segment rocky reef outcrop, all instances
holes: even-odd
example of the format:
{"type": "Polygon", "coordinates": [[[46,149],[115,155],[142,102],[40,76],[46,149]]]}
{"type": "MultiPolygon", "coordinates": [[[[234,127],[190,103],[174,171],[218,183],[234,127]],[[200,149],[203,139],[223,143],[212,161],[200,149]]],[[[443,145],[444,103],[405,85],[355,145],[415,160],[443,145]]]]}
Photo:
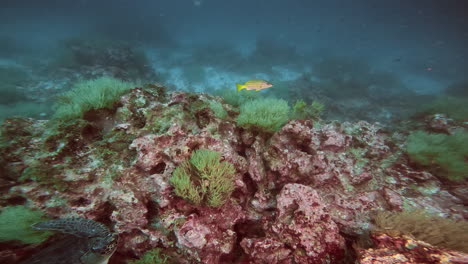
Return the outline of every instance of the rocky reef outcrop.
{"type": "MultiPolygon", "coordinates": [[[[159,248],[175,263],[350,263],[357,260],[361,263],[376,263],[372,258],[395,254],[391,249],[407,243],[407,238],[371,234],[373,213],[384,210],[397,211],[423,208],[429,212],[449,218],[462,220],[468,216],[460,185],[449,187],[431,173],[411,167],[402,151],[406,135],[398,132],[390,133],[378,125],[365,122],[343,123],[319,121],[291,120],[276,133],[268,133],[238,127],[236,123],[237,109],[210,95],[178,92],[167,93],[162,85],[149,85],[133,90],[121,98],[114,109],[99,109],[90,111],[81,119],[64,123],[29,119],[9,119],[2,124],[0,187],[4,193],[0,198],[0,205],[21,204],[42,210],[51,218],[84,217],[103,223],[119,235],[117,250],[108,263],[123,263],[128,259],[140,258],[148,249],[159,248]],[[169,180],[174,170],[197,149],[207,149],[221,153],[222,160],[230,163],[235,167],[234,191],[223,205],[216,208],[194,204],[176,195],[169,180]],[[220,102],[228,115],[223,118],[218,117],[210,106],[212,102],[220,102]],[[356,243],[364,240],[370,243],[356,243]]],[[[8,247],[0,252],[0,259],[14,261],[37,249],[24,250],[17,245],[8,247]]],[[[467,255],[456,253],[459,259],[467,259],[467,255]]],[[[430,255],[429,251],[420,250],[418,254],[430,255]]],[[[408,262],[411,258],[408,252],[403,254],[408,262]]],[[[417,247],[431,247],[414,242],[417,247]]],[[[395,263],[384,260],[378,263],[395,263]]]]}

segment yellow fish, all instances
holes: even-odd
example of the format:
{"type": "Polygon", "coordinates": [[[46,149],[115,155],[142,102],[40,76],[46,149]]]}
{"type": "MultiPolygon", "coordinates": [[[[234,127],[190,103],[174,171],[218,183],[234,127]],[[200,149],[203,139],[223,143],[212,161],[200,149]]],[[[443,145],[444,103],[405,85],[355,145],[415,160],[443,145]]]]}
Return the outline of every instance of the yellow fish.
{"type": "Polygon", "coordinates": [[[268,88],[273,86],[272,84],[266,81],[262,80],[251,80],[246,82],[243,84],[236,84],[237,87],[237,91],[241,91],[242,89],[251,90],[255,90],[257,91],[268,88]]]}

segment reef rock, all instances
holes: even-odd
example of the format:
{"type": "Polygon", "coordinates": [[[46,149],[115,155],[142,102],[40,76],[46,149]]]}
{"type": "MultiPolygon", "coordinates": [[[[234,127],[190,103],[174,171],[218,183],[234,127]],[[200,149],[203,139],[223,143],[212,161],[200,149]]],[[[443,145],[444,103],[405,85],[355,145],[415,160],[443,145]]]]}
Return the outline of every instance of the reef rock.
{"type": "Polygon", "coordinates": [[[299,184],[286,184],[277,197],[277,207],[278,213],[276,218],[273,222],[264,221],[264,227],[267,236],[260,238],[244,238],[241,242],[242,247],[247,253],[253,263],[322,263],[326,260],[339,260],[343,257],[345,246],[344,239],[339,233],[339,228],[333,221],[327,212],[326,206],[321,200],[317,192],[311,187],[299,184]]]}
{"type": "MultiPolygon", "coordinates": [[[[0,186],[6,193],[0,197],[1,206],[24,204],[43,211],[51,218],[82,217],[103,223],[119,236],[119,243],[109,263],[114,264],[141,257],[146,251],[157,248],[177,263],[344,263],[355,256],[351,243],[371,229],[371,218],[375,211],[418,209],[456,219],[462,219],[468,214],[464,203],[467,199],[465,184],[449,188],[429,172],[413,168],[403,155],[405,136],[397,133],[391,134],[379,125],[362,121],[349,123],[302,120],[291,120],[275,133],[269,134],[237,127],[235,119],[238,113],[220,99],[209,95],[178,92],[165,93],[164,87],[155,84],[133,89],[116,103],[115,109],[103,109],[87,114],[81,119],[54,125],[48,121],[28,119],[9,119],[1,125],[0,158],[0,186]],[[189,158],[193,151],[202,148],[219,152],[223,160],[235,167],[234,190],[224,205],[217,208],[194,204],[177,196],[169,180],[177,167],[189,158]],[[220,119],[210,107],[211,102],[221,106],[228,114],[220,119]]],[[[382,252],[383,256],[390,252],[380,247],[360,251],[359,259],[366,261],[382,252]]],[[[27,246],[10,247],[0,250],[0,255],[11,255],[24,250],[27,246]]],[[[406,260],[411,258],[402,253],[406,260]]]]}

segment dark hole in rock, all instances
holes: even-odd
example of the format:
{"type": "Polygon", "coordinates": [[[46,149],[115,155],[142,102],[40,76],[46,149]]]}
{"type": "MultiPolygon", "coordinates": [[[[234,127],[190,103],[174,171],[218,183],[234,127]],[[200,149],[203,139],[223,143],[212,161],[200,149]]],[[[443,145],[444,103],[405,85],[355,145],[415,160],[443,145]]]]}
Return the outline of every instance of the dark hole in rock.
{"type": "Polygon", "coordinates": [[[201,111],[199,111],[195,114],[197,126],[201,129],[205,128],[210,122],[211,114],[208,109],[204,109],[201,111]]]}
{"type": "Polygon", "coordinates": [[[146,206],[148,211],[147,214],[148,223],[152,223],[159,215],[159,207],[157,203],[153,201],[149,200],[146,206]]]}
{"type": "Polygon", "coordinates": [[[256,193],[258,189],[257,186],[258,185],[254,182],[249,173],[247,173],[243,175],[243,181],[247,187],[249,193],[256,193]]]}
{"type": "Polygon", "coordinates": [[[82,136],[85,140],[90,141],[96,140],[101,138],[101,136],[100,132],[98,128],[92,125],[87,125],[82,129],[81,134],[82,136]]]}
{"type": "Polygon", "coordinates": [[[309,145],[311,143],[309,142],[303,142],[302,144],[298,144],[297,147],[300,151],[304,152],[310,155],[314,155],[316,154],[315,150],[311,149],[309,145]]]}
{"type": "Polygon", "coordinates": [[[86,206],[90,204],[92,202],[87,199],[82,197],[79,198],[75,200],[71,201],[70,200],[70,205],[73,206],[78,207],[82,206],[86,206]]]}
{"type": "Polygon", "coordinates": [[[108,202],[106,202],[103,206],[99,208],[100,210],[99,209],[100,214],[94,220],[103,224],[112,229],[111,226],[112,226],[114,222],[111,220],[111,216],[114,211],[116,210],[115,206],[111,204],[108,202]]]}
{"type": "Polygon", "coordinates": [[[237,234],[238,239],[240,239],[239,242],[244,238],[258,238],[265,237],[265,233],[262,226],[261,222],[259,221],[246,220],[246,221],[241,222],[237,223],[234,227],[234,229],[237,234]]]}
{"type": "Polygon", "coordinates": [[[6,201],[8,205],[22,205],[26,203],[27,199],[23,197],[19,196],[15,196],[15,197],[8,198],[6,201]]]}
{"type": "Polygon", "coordinates": [[[237,235],[236,242],[233,249],[230,254],[226,254],[221,257],[220,263],[244,263],[242,262],[246,257],[244,251],[239,243],[245,238],[258,238],[265,237],[265,233],[262,227],[262,224],[258,221],[254,221],[248,220],[241,222],[237,223],[234,227],[234,231],[235,231],[237,235]]]}
{"type": "Polygon", "coordinates": [[[94,109],[89,111],[84,114],[83,119],[89,121],[93,126],[97,128],[98,132],[100,131],[104,134],[110,131],[114,126],[114,121],[113,117],[115,113],[115,109],[102,108],[100,109],[94,109]]]}
{"type": "Polygon", "coordinates": [[[152,167],[149,171],[150,174],[160,174],[164,172],[166,167],[166,164],[163,162],[161,162],[156,165],[157,166],[152,167]]]}

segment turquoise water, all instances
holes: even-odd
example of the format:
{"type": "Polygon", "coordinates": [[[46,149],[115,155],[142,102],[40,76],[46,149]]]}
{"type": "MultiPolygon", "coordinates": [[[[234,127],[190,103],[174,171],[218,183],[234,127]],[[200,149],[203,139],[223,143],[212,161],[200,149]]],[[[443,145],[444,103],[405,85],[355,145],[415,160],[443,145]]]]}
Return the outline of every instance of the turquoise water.
{"type": "Polygon", "coordinates": [[[364,119],[373,121],[390,122],[399,119],[414,108],[438,95],[443,95],[451,85],[462,83],[466,79],[467,35],[463,1],[351,1],[209,1],[204,0],[150,1],[123,1],[43,1],[39,3],[32,1],[4,1],[1,8],[0,61],[2,80],[1,118],[17,114],[37,117],[50,115],[49,103],[59,94],[67,90],[79,78],[94,78],[104,75],[115,75],[121,78],[157,81],[178,90],[207,91],[231,89],[236,83],[254,79],[267,79],[276,83],[278,93],[300,94],[307,91],[306,98],[310,100],[318,96],[328,103],[338,105],[341,111],[329,111],[330,117],[342,119],[364,119]],[[104,58],[86,61],[82,56],[92,56],[110,47],[123,54],[128,48],[139,57],[131,63],[104,58]],[[372,111],[372,115],[350,110],[357,107],[372,111]],[[108,67],[118,67],[117,73],[108,67]]]}

